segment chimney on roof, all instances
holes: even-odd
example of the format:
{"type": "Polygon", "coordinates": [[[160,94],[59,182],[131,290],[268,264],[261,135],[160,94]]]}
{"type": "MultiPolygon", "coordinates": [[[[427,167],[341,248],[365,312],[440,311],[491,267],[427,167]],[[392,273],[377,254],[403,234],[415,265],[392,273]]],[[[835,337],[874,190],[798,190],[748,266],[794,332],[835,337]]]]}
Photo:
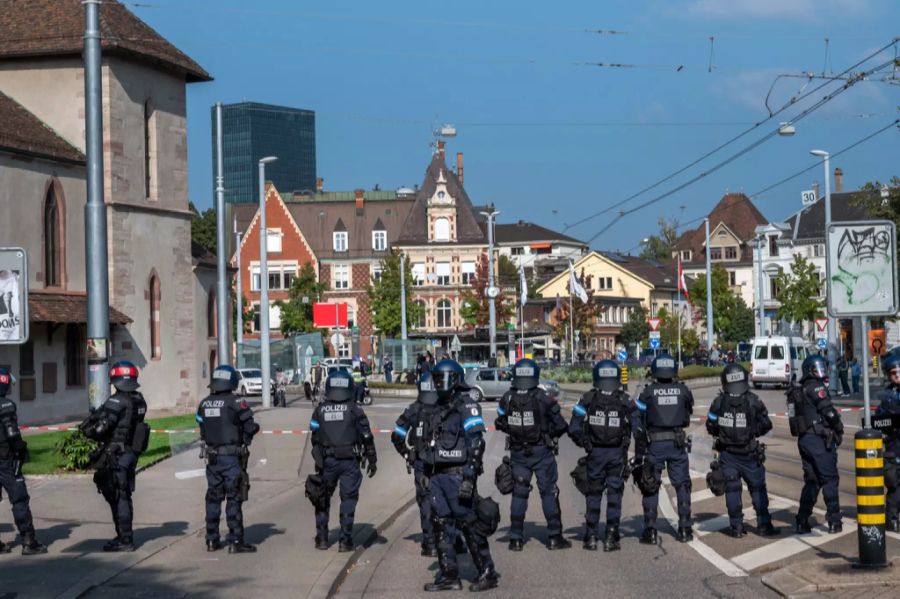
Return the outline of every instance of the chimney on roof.
{"type": "Polygon", "coordinates": [[[364,189],[355,189],[355,204],[357,210],[362,210],[364,207],[364,189]]]}
{"type": "Polygon", "coordinates": [[[459,181],[461,186],[464,185],[463,162],[463,152],[457,152],[457,173],[459,181]]]}
{"type": "Polygon", "coordinates": [[[318,193],[322,193],[324,189],[324,178],[322,177],[317,177],[316,180],[316,192],[318,193]]]}
{"type": "Polygon", "coordinates": [[[438,151],[441,161],[445,161],[445,141],[443,140],[438,140],[437,143],[438,151]]]}
{"type": "Polygon", "coordinates": [[[834,177],[835,193],[842,193],[843,185],[843,172],[840,167],[836,167],[834,173],[834,177]]]}
{"type": "Polygon", "coordinates": [[[819,185],[817,181],[814,181],[812,185],[812,190],[817,201],[819,198],[819,185]]]}

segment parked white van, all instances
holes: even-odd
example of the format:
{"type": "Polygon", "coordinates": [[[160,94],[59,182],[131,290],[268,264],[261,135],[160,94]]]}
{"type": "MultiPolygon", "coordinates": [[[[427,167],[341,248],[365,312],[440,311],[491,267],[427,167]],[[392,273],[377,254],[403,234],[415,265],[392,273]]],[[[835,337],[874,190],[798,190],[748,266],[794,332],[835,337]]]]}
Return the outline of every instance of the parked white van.
{"type": "Polygon", "coordinates": [[[803,361],[812,352],[812,347],[807,341],[800,337],[769,336],[754,338],[751,354],[751,381],[756,390],[763,384],[774,384],[788,386],[794,373],[799,375],[803,361]]]}

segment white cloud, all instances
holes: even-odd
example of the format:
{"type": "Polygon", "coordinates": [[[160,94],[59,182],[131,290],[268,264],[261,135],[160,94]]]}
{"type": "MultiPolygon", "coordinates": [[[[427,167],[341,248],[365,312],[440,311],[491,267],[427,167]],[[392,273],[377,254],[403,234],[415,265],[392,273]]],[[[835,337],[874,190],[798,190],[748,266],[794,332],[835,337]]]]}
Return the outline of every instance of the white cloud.
{"type": "Polygon", "coordinates": [[[827,15],[846,18],[865,16],[873,11],[872,0],[693,0],[685,7],[688,13],[696,16],[721,19],[782,19],[819,20],[827,15]]]}

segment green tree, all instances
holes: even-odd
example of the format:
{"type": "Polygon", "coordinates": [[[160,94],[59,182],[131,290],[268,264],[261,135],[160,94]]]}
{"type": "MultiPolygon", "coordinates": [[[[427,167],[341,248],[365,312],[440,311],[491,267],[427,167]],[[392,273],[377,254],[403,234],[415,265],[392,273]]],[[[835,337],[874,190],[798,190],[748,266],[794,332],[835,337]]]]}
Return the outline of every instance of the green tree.
{"type": "Polygon", "coordinates": [[[507,255],[499,255],[496,266],[497,270],[497,285],[503,287],[513,287],[518,285],[520,279],[518,269],[514,262],[507,255]]]}
{"type": "Polygon", "coordinates": [[[678,224],[676,220],[672,219],[659,218],[657,222],[659,227],[659,234],[651,236],[641,243],[642,249],[639,255],[642,259],[657,261],[655,262],[666,263],[672,260],[672,253],[674,245],[677,239],[677,230],[678,224]]]}
{"type": "MultiPolygon", "coordinates": [[[[593,335],[595,322],[601,307],[594,301],[593,290],[587,290],[588,302],[584,303],[577,296],[572,299],[572,317],[571,322],[574,326],[575,331],[579,333],[581,345],[593,335]]],[[[553,328],[555,337],[565,339],[570,321],[569,301],[568,297],[560,300],[560,308],[556,318],[556,323],[553,328]]]]}
{"type": "MultiPolygon", "coordinates": [[[[483,252],[476,263],[475,274],[469,286],[463,291],[461,300],[460,316],[467,325],[475,327],[483,327],[489,325],[489,298],[487,297],[489,264],[487,252],[483,252]]],[[[495,299],[496,320],[499,329],[507,324],[515,312],[515,300],[508,294],[503,293],[495,299]]],[[[502,289],[518,285],[518,276],[515,267],[505,256],[501,256],[501,260],[497,263],[498,269],[502,263],[506,271],[512,264],[512,272],[517,274],[510,279],[507,271],[508,282],[499,277],[495,284],[502,289]],[[502,259],[506,260],[505,264],[502,259]]]]}
{"type": "Polygon", "coordinates": [[[648,310],[641,305],[631,312],[628,319],[623,325],[619,335],[621,342],[629,349],[634,345],[639,343],[643,346],[647,346],[649,336],[650,328],[647,322],[648,314],[648,310]]]}
{"type": "Polygon", "coordinates": [[[193,203],[189,201],[189,208],[191,212],[191,234],[192,240],[214,254],[216,253],[216,216],[214,208],[209,208],[202,213],[200,213],[193,203]]]}
{"type": "MultiPolygon", "coordinates": [[[[741,298],[730,289],[728,273],[722,265],[714,265],[712,273],[713,328],[720,342],[729,343],[744,341],[754,336],[754,319],[752,311],[741,298]]],[[[704,326],[706,326],[706,303],[707,293],[705,275],[694,280],[689,289],[690,300],[704,326]]]]}
{"type": "MultiPolygon", "coordinates": [[[[401,319],[402,312],[401,305],[401,297],[400,252],[393,251],[381,261],[381,274],[379,279],[371,281],[367,291],[369,309],[372,314],[375,327],[388,337],[398,337],[402,332],[401,319]]],[[[422,307],[413,301],[411,290],[413,281],[411,264],[409,260],[404,260],[404,275],[407,289],[406,306],[408,328],[412,329],[422,316],[422,307]]]]}
{"type": "Polygon", "coordinates": [[[777,313],[777,318],[786,320],[790,322],[806,322],[824,316],[824,300],[819,299],[821,284],[815,266],[805,258],[799,255],[795,255],[789,271],[781,270],[776,277],[777,299],[780,304],[777,313]]]}
{"type": "MultiPolygon", "coordinates": [[[[855,204],[864,206],[872,219],[892,220],[900,230],[900,177],[894,176],[888,185],[877,181],[866,183],[861,189],[864,193],[853,200],[855,204]]],[[[898,244],[898,258],[900,258],[900,244],[898,244]]]]}
{"type": "Polygon", "coordinates": [[[327,285],[317,280],[317,275],[312,264],[308,262],[302,266],[298,275],[294,278],[288,292],[289,300],[274,302],[281,309],[281,323],[280,330],[286,336],[294,334],[310,333],[316,330],[313,324],[313,304],[319,301],[327,285]]]}

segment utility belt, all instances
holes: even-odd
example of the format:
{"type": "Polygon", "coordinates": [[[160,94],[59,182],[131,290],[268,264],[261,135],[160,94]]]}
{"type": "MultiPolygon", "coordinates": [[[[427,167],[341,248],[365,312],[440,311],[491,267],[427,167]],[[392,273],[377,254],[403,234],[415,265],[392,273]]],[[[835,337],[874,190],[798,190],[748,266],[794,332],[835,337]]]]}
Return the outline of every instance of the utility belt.
{"type": "Polygon", "coordinates": [[[246,445],[237,445],[231,444],[212,447],[203,443],[201,446],[200,458],[206,460],[207,465],[213,465],[217,463],[218,457],[223,456],[236,456],[245,460],[249,454],[249,450],[246,445]]]}
{"type": "Polygon", "coordinates": [[[552,450],[556,455],[558,452],[558,442],[551,437],[548,433],[542,433],[541,438],[533,443],[512,441],[514,440],[508,435],[506,441],[506,451],[524,451],[525,454],[531,456],[535,447],[546,447],[552,450]]]}
{"type": "Polygon", "coordinates": [[[224,445],[212,447],[207,447],[207,453],[212,452],[220,456],[237,456],[242,455],[244,447],[245,446],[229,444],[231,445],[224,445]]]}
{"type": "Polygon", "coordinates": [[[321,447],[321,454],[323,458],[347,459],[358,458],[361,456],[361,451],[359,445],[353,445],[351,446],[321,447]]]}
{"type": "Polygon", "coordinates": [[[683,428],[654,431],[649,431],[647,436],[650,443],[658,442],[671,441],[675,443],[676,447],[680,449],[687,448],[688,452],[691,452],[692,441],[691,437],[687,434],[683,428]]]}
{"type": "Polygon", "coordinates": [[[716,451],[727,452],[732,454],[745,456],[752,455],[756,455],[762,457],[764,459],[765,448],[764,444],[759,443],[758,439],[753,439],[749,444],[743,445],[728,445],[724,444],[719,441],[716,441],[715,446],[716,451]]]}
{"type": "Polygon", "coordinates": [[[436,465],[426,465],[426,473],[430,476],[440,474],[463,475],[465,468],[463,465],[444,465],[438,464],[436,465]]]}

